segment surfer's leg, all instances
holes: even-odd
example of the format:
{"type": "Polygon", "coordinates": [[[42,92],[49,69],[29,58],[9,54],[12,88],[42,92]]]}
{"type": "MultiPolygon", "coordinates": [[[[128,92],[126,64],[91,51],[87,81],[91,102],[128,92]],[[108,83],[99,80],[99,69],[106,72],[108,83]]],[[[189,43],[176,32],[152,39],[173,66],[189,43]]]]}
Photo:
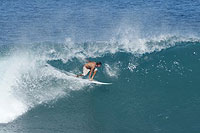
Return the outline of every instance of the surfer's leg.
{"type": "Polygon", "coordinates": [[[83,73],[79,75],[75,76],[77,77],[82,76],[86,76],[90,70],[91,69],[87,69],[84,65],[83,69],[83,73]]]}
{"type": "Polygon", "coordinates": [[[90,71],[90,69],[87,69],[84,65],[83,70],[83,74],[81,75],[86,76],[90,71]]]}

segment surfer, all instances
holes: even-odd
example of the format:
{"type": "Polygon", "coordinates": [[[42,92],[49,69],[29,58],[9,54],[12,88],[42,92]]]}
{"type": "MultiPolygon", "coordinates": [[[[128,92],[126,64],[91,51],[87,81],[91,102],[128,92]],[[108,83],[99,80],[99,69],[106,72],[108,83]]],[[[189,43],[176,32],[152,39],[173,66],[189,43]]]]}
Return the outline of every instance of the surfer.
{"type": "Polygon", "coordinates": [[[79,75],[75,76],[77,77],[82,76],[86,76],[89,72],[89,79],[92,80],[93,80],[94,77],[97,71],[97,67],[101,67],[102,63],[100,62],[96,62],[88,61],[88,63],[83,66],[83,73],[79,75]],[[93,72],[93,76],[92,73],[92,71],[93,72]],[[92,78],[91,76],[92,75],[92,78]]]}

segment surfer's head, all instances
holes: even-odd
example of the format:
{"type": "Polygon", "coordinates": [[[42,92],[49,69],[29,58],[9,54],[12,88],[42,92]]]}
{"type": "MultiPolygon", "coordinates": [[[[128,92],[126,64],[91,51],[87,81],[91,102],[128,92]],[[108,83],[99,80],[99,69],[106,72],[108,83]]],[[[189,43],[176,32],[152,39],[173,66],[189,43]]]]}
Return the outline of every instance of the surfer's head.
{"type": "Polygon", "coordinates": [[[102,63],[100,62],[96,62],[96,67],[101,67],[102,63]]]}

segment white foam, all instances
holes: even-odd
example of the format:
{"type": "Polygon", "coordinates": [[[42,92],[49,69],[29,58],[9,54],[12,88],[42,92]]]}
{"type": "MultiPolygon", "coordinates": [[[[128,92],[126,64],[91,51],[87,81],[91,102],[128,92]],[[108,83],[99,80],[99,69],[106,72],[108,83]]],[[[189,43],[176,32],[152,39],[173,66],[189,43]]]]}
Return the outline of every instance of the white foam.
{"type": "Polygon", "coordinates": [[[15,94],[15,92],[13,86],[15,86],[17,84],[17,80],[20,78],[18,77],[20,72],[19,69],[23,67],[23,58],[21,63],[14,55],[14,57],[1,60],[0,63],[0,72],[1,76],[0,85],[0,123],[5,123],[9,122],[13,120],[18,116],[22,114],[27,111],[27,106],[23,104],[23,103],[15,94]]]}
{"type": "Polygon", "coordinates": [[[129,62],[128,67],[128,68],[132,73],[134,69],[136,69],[137,66],[134,64],[129,62]]]}
{"type": "Polygon", "coordinates": [[[63,53],[60,51],[56,51],[57,55],[58,58],[63,60],[64,62],[75,57],[82,60],[83,59],[93,57],[93,58],[102,56],[108,53],[113,54],[117,53],[118,52],[123,52],[130,53],[134,55],[142,55],[146,53],[151,53],[156,51],[160,51],[167,48],[175,46],[177,42],[184,41],[192,41],[191,39],[182,37],[176,37],[172,35],[162,35],[154,37],[144,38],[138,36],[131,32],[134,32],[132,31],[127,30],[126,32],[118,33],[116,34],[120,34],[113,37],[108,41],[106,42],[88,42],[80,44],[78,44],[74,43],[71,39],[67,38],[65,44],[62,46],[64,50],[63,53]]]}
{"type": "Polygon", "coordinates": [[[28,52],[23,53],[23,49],[22,51],[16,51],[16,54],[13,54],[8,57],[0,58],[0,93],[0,123],[7,123],[12,121],[32,108],[38,105],[61,97],[67,95],[70,90],[77,90],[81,89],[88,84],[77,82],[71,79],[64,74],[49,67],[43,66],[43,57],[38,57],[32,55],[28,52]]]}

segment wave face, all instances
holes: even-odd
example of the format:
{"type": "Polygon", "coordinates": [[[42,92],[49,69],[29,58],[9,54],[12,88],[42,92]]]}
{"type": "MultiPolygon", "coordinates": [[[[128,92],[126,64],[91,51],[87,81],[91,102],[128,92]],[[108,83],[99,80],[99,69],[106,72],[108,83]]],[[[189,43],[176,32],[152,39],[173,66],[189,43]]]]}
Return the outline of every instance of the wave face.
{"type": "MultiPolygon", "coordinates": [[[[143,39],[135,40],[133,42],[125,40],[116,40],[114,39],[109,42],[98,42],[73,43],[68,37],[65,43],[61,43],[57,44],[53,43],[41,43],[20,47],[8,47],[2,46],[1,52],[0,65],[1,82],[0,83],[1,94],[0,99],[0,115],[2,116],[0,119],[0,123],[5,123],[13,121],[19,116],[38,105],[54,101],[65,96],[69,95],[71,91],[94,87],[96,86],[90,84],[77,81],[61,72],[66,71],[74,73],[81,73],[81,69],[85,59],[98,60],[102,61],[104,65],[101,70],[101,74],[97,74],[96,78],[97,80],[113,82],[113,86],[117,88],[121,86],[116,86],[115,83],[131,82],[135,86],[140,86],[140,88],[153,88],[155,90],[164,87],[168,89],[164,91],[170,91],[170,87],[176,88],[182,86],[182,89],[187,92],[189,87],[194,89],[198,88],[198,75],[199,71],[198,67],[200,58],[199,54],[200,50],[199,45],[200,43],[198,39],[192,38],[187,38],[172,36],[164,36],[147,40],[143,39]],[[142,80],[143,84],[138,85],[142,80]]],[[[124,89],[130,89],[133,87],[124,87],[124,89]]],[[[146,95],[151,92],[142,92],[146,95]]]]}
{"type": "Polygon", "coordinates": [[[24,0],[12,1],[1,0],[0,5],[0,132],[22,132],[26,133],[45,132],[51,133],[60,132],[106,132],[113,133],[120,132],[125,133],[129,132],[144,133],[154,132],[169,133],[173,132],[180,133],[198,133],[200,129],[199,121],[200,103],[199,93],[200,39],[200,30],[199,1],[192,1],[184,0],[180,1],[164,0],[150,0],[146,1],[136,0],[91,0],[87,1],[79,0],[60,0],[42,1],[34,0],[30,1],[24,0]],[[86,83],[66,75],[64,72],[70,72],[79,75],[82,71],[82,67],[86,60],[101,61],[103,64],[95,77],[96,81],[107,82],[112,82],[112,85],[98,85],[86,83]]]}

